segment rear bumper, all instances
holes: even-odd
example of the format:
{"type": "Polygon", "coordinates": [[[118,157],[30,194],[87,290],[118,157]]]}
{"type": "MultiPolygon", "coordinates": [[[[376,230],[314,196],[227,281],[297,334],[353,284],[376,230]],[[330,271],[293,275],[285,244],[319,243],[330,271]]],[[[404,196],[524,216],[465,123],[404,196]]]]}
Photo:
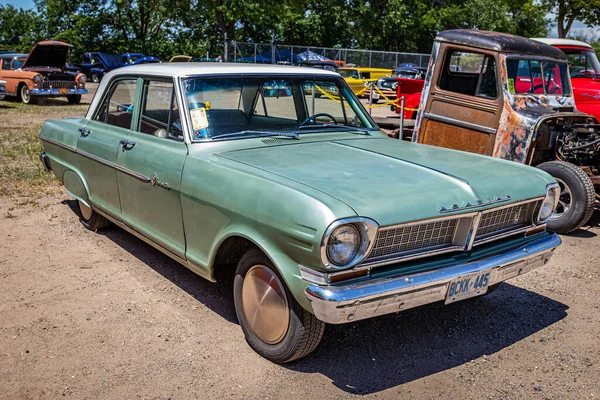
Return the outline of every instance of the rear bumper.
{"type": "Polygon", "coordinates": [[[51,168],[49,160],[44,151],[39,155],[40,160],[42,163],[45,169],[49,172],[51,171],[51,168]]]}
{"type": "Polygon", "coordinates": [[[77,95],[86,94],[88,93],[87,89],[74,89],[52,88],[46,89],[34,89],[30,90],[30,94],[38,96],[42,95],[49,96],[56,96],[77,95]]]}
{"type": "Polygon", "coordinates": [[[506,252],[475,261],[460,264],[423,273],[384,278],[344,285],[328,286],[310,286],[306,288],[305,295],[311,303],[315,316],[326,323],[339,324],[383,315],[431,303],[445,300],[450,282],[454,279],[468,274],[487,270],[491,270],[489,286],[523,274],[543,265],[549,261],[555,249],[562,242],[557,234],[550,234],[506,252]]]}

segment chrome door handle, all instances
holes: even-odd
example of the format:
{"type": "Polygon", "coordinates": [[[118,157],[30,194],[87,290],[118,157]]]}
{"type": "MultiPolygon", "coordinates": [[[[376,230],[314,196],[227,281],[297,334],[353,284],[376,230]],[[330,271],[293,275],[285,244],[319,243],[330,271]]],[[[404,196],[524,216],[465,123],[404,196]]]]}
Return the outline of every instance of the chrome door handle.
{"type": "Polygon", "coordinates": [[[88,136],[91,132],[92,131],[84,127],[82,127],[78,128],[78,129],[82,136],[88,136]]]}
{"type": "Polygon", "coordinates": [[[133,142],[125,139],[121,139],[120,142],[122,145],[122,151],[129,150],[133,148],[136,144],[136,142],[133,142]]]}

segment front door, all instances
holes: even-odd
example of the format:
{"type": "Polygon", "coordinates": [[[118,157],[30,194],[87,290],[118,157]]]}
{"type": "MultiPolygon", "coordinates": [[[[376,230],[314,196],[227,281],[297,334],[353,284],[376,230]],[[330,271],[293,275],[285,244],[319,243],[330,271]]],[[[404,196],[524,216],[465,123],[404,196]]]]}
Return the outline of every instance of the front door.
{"type": "Polygon", "coordinates": [[[87,181],[89,190],[89,197],[94,206],[116,217],[121,216],[121,208],[117,180],[117,154],[120,148],[120,141],[129,134],[132,122],[132,113],[137,84],[136,79],[123,79],[113,82],[101,104],[92,119],[84,126],[79,127],[79,137],[77,146],[79,155],[79,167],[81,171],[85,171],[85,177],[87,181]]]}
{"type": "Polygon", "coordinates": [[[498,86],[499,78],[495,54],[477,50],[457,48],[442,44],[430,85],[426,85],[430,90],[422,112],[420,128],[417,136],[418,142],[476,153],[490,155],[493,149],[502,106],[501,92],[498,86]]]}
{"type": "Polygon", "coordinates": [[[117,162],[121,168],[117,173],[117,177],[123,220],[146,237],[159,244],[181,259],[185,259],[185,242],[180,193],[181,178],[187,151],[187,147],[183,139],[179,110],[175,95],[173,82],[169,80],[139,79],[138,83],[141,87],[136,104],[140,104],[140,113],[127,137],[122,140],[117,156],[117,162]]]}

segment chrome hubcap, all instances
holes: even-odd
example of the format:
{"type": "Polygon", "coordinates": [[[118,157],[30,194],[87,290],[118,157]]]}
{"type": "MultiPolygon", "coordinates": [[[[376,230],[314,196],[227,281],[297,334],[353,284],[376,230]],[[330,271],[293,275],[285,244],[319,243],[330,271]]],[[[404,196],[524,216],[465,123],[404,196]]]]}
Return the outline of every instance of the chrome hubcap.
{"type": "Polygon", "coordinates": [[[262,265],[254,265],[247,273],[244,279],[242,289],[242,299],[243,311],[247,325],[257,337],[267,344],[275,344],[280,342],[285,336],[287,332],[289,324],[289,312],[287,299],[283,285],[273,271],[267,267],[262,265]]]}
{"type": "Polygon", "coordinates": [[[570,189],[563,180],[555,177],[555,178],[559,185],[560,189],[560,193],[559,200],[557,205],[556,212],[551,216],[550,220],[555,220],[559,219],[563,217],[567,214],[571,207],[572,197],[570,189]]]}
{"type": "Polygon", "coordinates": [[[80,201],[78,201],[78,204],[80,209],[81,215],[85,220],[89,220],[91,218],[92,214],[92,209],[80,201]]]}

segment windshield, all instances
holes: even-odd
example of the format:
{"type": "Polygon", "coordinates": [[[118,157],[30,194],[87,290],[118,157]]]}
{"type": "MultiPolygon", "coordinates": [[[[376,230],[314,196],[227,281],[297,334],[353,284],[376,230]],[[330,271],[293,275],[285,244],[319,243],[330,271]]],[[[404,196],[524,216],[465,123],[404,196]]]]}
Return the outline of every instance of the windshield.
{"type": "Polygon", "coordinates": [[[341,78],[281,77],[227,77],[201,77],[184,79],[183,85],[192,123],[195,139],[201,139],[247,135],[288,133],[303,134],[316,130],[333,129],[350,131],[374,129],[374,125],[354,95],[345,86],[341,78]]]}
{"type": "Polygon", "coordinates": [[[559,95],[571,95],[571,90],[568,73],[567,62],[562,62],[548,61],[532,59],[507,59],[508,88],[511,94],[533,94],[540,95],[544,94],[559,95]]]}
{"type": "Polygon", "coordinates": [[[571,66],[571,77],[578,77],[594,75],[600,75],[600,63],[596,55],[593,50],[568,49],[562,48],[561,50],[566,54],[571,66]]]}
{"type": "Polygon", "coordinates": [[[18,69],[22,68],[23,65],[26,60],[26,58],[21,58],[19,59],[14,59],[13,64],[13,69],[18,69]]]}

